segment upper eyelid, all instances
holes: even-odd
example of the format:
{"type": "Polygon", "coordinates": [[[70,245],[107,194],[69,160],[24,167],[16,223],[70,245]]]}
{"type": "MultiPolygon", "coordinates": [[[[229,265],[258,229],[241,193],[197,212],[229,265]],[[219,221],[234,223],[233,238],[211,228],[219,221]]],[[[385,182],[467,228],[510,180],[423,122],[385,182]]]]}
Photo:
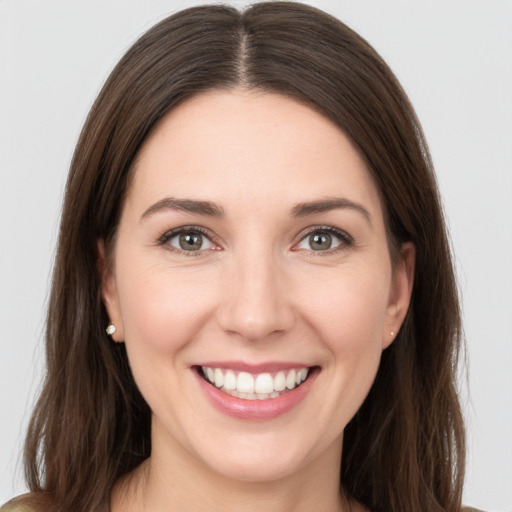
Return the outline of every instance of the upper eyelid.
{"type": "Polygon", "coordinates": [[[304,254],[310,257],[318,257],[338,254],[339,253],[348,249],[354,245],[354,238],[344,230],[331,226],[311,226],[304,234],[304,230],[298,237],[291,247],[290,250],[299,254],[304,254]],[[308,237],[317,232],[324,232],[336,237],[340,243],[334,247],[330,247],[329,249],[315,251],[311,249],[297,247],[308,237]]]}
{"type": "Polygon", "coordinates": [[[192,225],[185,225],[187,226],[182,226],[165,231],[158,239],[160,241],[166,241],[182,233],[187,232],[197,232],[205,236],[213,242],[217,244],[218,237],[209,230],[200,226],[192,225]]]}
{"type": "Polygon", "coordinates": [[[297,237],[297,241],[301,241],[306,237],[316,232],[327,232],[353,241],[353,237],[346,231],[342,229],[333,226],[325,225],[317,225],[315,226],[311,226],[301,231],[297,237]]]}
{"type": "MultiPolygon", "coordinates": [[[[170,239],[184,232],[195,231],[205,236],[213,243],[218,245],[222,245],[221,239],[214,233],[210,230],[201,226],[195,225],[184,225],[165,231],[162,235],[158,237],[157,242],[164,243],[170,239]]],[[[354,241],[354,239],[349,233],[342,229],[328,225],[315,225],[304,228],[299,234],[297,234],[292,243],[292,247],[294,246],[308,236],[316,232],[327,232],[336,236],[350,243],[354,241]]]]}
{"type": "Polygon", "coordinates": [[[165,247],[165,249],[179,255],[182,255],[188,257],[199,257],[207,255],[208,252],[214,250],[212,249],[218,250],[219,245],[214,235],[212,236],[211,231],[200,226],[194,226],[188,225],[186,226],[182,226],[165,231],[156,241],[156,245],[159,246],[165,247]],[[176,247],[169,243],[169,241],[183,233],[187,233],[188,232],[195,232],[200,234],[209,240],[209,241],[214,247],[192,251],[190,251],[176,247]]]}

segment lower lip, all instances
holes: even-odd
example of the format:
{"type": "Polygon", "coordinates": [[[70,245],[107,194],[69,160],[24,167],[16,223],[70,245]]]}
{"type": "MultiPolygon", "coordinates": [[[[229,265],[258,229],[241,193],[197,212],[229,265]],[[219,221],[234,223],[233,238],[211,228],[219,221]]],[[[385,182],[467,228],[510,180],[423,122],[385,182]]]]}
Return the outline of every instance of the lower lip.
{"type": "Polygon", "coordinates": [[[219,411],[232,417],[245,420],[265,420],[279,417],[292,409],[300,403],[308,393],[318,372],[312,369],[308,378],[299,386],[273,399],[259,400],[250,400],[238,398],[223,392],[203,379],[194,369],[201,388],[214,407],[219,411]]]}

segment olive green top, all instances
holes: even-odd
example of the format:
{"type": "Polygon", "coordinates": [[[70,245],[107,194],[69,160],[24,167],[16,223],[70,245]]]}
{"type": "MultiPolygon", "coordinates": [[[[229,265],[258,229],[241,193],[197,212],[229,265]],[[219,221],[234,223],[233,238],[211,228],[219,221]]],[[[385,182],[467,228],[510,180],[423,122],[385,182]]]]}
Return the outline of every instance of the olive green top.
{"type": "Polygon", "coordinates": [[[0,512],[34,512],[34,509],[26,505],[13,503],[13,500],[12,500],[0,507],[0,512]]]}
{"type": "MultiPolygon", "coordinates": [[[[4,505],[0,507],[0,512],[37,512],[33,508],[24,504],[16,503],[17,499],[15,499],[10,501],[4,505]]],[[[462,509],[462,512],[483,512],[481,510],[469,507],[462,509]]]]}

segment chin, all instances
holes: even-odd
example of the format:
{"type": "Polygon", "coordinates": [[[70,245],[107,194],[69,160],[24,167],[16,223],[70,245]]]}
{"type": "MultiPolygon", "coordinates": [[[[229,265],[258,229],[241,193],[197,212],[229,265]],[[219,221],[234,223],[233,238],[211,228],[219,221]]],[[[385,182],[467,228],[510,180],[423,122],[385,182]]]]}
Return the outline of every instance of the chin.
{"type": "Polygon", "coordinates": [[[266,483],[278,481],[290,476],[299,470],[300,465],[293,461],[277,457],[267,458],[262,457],[242,460],[238,457],[232,457],[227,456],[217,464],[211,466],[214,471],[225,478],[242,482],[253,483],[266,483]]]}
{"type": "Polygon", "coordinates": [[[245,435],[223,437],[223,441],[213,446],[198,448],[202,461],[221,477],[243,482],[266,483],[284,479],[298,472],[307,464],[315,460],[315,454],[322,451],[320,447],[311,446],[311,441],[301,436],[294,438],[293,433],[288,428],[287,431],[276,435],[269,432],[252,437],[245,435]]]}

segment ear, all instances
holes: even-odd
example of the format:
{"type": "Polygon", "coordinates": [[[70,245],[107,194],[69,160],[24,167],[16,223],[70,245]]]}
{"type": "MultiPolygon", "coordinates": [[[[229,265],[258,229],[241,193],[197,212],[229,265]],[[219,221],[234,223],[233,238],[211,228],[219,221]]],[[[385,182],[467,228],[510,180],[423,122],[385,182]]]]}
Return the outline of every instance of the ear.
{"type": "Polygon", "coordinates": [[[116,342],[124,342],[124,331],[116,284],[115,276],[113,267],[106,254],[105,241],[100,239],[97,244],[97,250],[98,260],[97,264],[98,270],[101,280],[101,290],[103,302],[108,314],[110,322],[116,327],[116,332],[110,336],[116,342]]]}
{"type": "Polygon", "coordinates": [[[385,331],[383,334],[383,349],[387,348],[395,338],[401,327],[409,307],[413,286],[416,255],[415,247],[412,242],[408,242],[401,245],[399,259],[394,265],[389,299],[386,316],[385,331]]]}

